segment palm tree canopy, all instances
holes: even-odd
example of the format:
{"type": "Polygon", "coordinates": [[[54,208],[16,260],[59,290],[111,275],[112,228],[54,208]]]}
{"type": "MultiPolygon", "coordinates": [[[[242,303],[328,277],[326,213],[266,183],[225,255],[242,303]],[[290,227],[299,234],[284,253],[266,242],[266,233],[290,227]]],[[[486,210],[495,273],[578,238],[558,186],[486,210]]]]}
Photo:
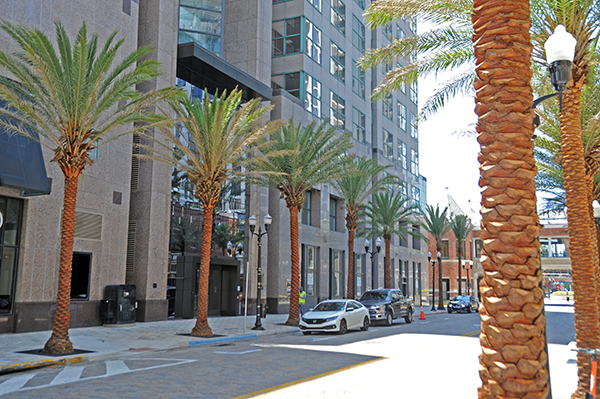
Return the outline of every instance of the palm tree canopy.
{"type": "Polygon", "coordinates": [[[227,180],[241,179],[250,172],[246,168],[251,162],[255,162],[263,157],[260,153],[261,148],[269,144],[265,139],[271,133],[279,128],[280,121],[264,121],[273,106],[260,107],[260,99],[254,99],[240,106],[242,98],[241,90],[235,89],[229,94],[225,90],[220,97],[218,92],[212,100],[206,90],[204,94],[204,100],[187,98],[169,102],[177,117],[176,129],[163,129],[165,141],[154,141],[157,145],[155,149],[142,145],[140,146],[154,152],[148,157],[167,162],[187,174],[190,180],[196,187],[196,196],[206,205],[214,206],[218,203],[221,190],[227,180]],[[173,151],[172,142],[177,143],[177,148],[173,151]]]}
{"type": "Polygon", "coordinates": [[[21,51],[14,54],[0,53],[0,66],[9,72],[15,80],[0,75],[0,99],[7,101],[10,106],[0,109],[0,125],[5,127],[11,132],[25,135],[54,151],[54,159],[64,172],[79,174],[85,167],[93,162],[89,157],[89,152],[98,146],[127,134],[161,124],[169,119],[156,113],[148,112],[147,108],[161,100],[178,97],[180,91],[173,87],[147,93],[141,93],[135,89],[136,84],[152,79],[160,75],[159,64],[154,60],[139,61],[151,51],[151,47],[140,47],[113,66],[118,51],[125,39],[115,41],[116,32],[110,35],[103,47],[99,49],[97,35],[93,34],[89,40],[85,22],[78,32],[75,41],[71,43],[63,26],[59,23],[55,23],[58,54],[46,35],[39,30],[2,22],[0,26],[14,40],[19,44],[21,51]],[[115,133],[115,127],[128,126],[115,133]]]}
{"type": "Polygon", "coordinates": [[[351,156],[352,161],[346,173],[334,181],[333,185],[337,188],[341,196],[341,201],[345,203],[348,211],[354,213],[358,212],[363,205],[372,194],[381,190],[388,185],[400,184],[397,177],[392,175],[387,175],[380,179],[373,181],[378,175],[391,165],[380,165],[375,158],[360,157],[351,156]]]}
{"type": "Polygon", "coordinates": [[[449,231],[451,227],[448,221],[448,207],[445,207],[441,213],[438,204],[435,208],[431,205],[428,205],[426,209],[425,218],[425,227],[429,233],[430,233],[435,237],[436,241],[437,249],[440,250],[442,237],[449,231]]]}
{"type": "Polygon", "coordinates": [[[407,240],[409,235],[421,239],[427,239],[414,229],[413,225],[421,225],[417,217],[420,212],[420,208],[416,205],[411,205],[406,197],[400,193],[396,194],[392,191],[374,193],[372,201],[367,204],[364,210],[359,213],[360,217],[365,216],[370,220],[370,226],[365,227],[360,229],[359,235],[369,239],[381,236],[385,238],[389,238],[393,235],[399,235],[403,240],[407,240]]]}
{"type": "Polygon", "coordinates": [[[271,146],[262,148],[264,153],[268,157],[260,160],[254,164],[254,171],[262,174],[252,180],[259,185],[268,186],[280,190],[285,198],[288,206],[297,206],[301,208],[304,200],[304,193],[317,184],[328,182],[341,176],[346,170],[348,159],[344,155],[352,146],[348,133],[340,134],[336,128],[325,122],[318,126],[314,122],[303,128],[301,124],[295,125],[291,119],[289,124],[285,125],[280,132],[271,137],[272,141],[271,146]],[[277,153],[284,154],[280,156],[270,156],[277,153]]]}
{"type": "Polygon", "coordinates": [[[459,215],[452,214],[450,218],[450,226],[453,231],[456,240],[457,248],[457,252],[462,252],[462,246],[466,240],[473,227],[470,219],[468,216],[459,214],[459,215]]]}

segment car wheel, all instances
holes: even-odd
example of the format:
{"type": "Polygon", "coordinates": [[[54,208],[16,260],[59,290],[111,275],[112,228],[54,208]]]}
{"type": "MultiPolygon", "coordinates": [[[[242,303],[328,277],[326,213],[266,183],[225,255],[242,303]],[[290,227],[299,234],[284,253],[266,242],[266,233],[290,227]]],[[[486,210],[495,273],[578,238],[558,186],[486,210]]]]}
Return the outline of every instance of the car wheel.
{"type": "Polygon", "coordinates": [[[472,309],[470,305],[467,309],[468,314],[469,313],[472,313],[472,309]]]}
{"type": "Polygon", "coordinates": [[[413,310],[411,309],[409,309],[407,314],[408,315],[404,317],[405,323],[410,324],[412,321],[412,316],[413,310]]]}
{"type": "Polygon", "coordinates": [[[344,334],[347,332],[347,324],[345,319],[342,319],[340,323],[339,333],[343,335],[344,334]]]}
{"type": "Polygon", "coordinates": [[[447,311],[450,315],[452,312],[452,308],[448,307],[447,306],[447,311]]]}
{"type": "Polygon", "coordinates": [[[311,331],[302,331],[303,335],[310,335],[311,333],[311,331]]]}
{"type": "Polygon", "coordinates": [[[370,321],[368,316],[365,316],[363,323],[363,326],[361,328],[362,331],[367,331],[369,328],[370,321]]]}
{"type": "Polygon", "coordinates": [[[393,317],[392,313],[388,311],[386,314],[385,323],[388,326],[392,326],[393,322],[393,317]]]}

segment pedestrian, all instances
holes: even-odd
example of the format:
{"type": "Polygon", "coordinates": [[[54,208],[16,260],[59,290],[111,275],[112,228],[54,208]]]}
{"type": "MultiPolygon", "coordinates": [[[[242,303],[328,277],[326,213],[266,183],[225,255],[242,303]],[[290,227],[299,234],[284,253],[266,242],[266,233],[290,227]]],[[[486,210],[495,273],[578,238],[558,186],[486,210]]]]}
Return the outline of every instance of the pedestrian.
{"type": "Polygon", "coordinates": [[[300,286],[299,291],[300,289],[299,297],[299,301],[300,313],[301,317],[304,313],[304,309],[306,298],[306,293],[304,290],[303,286],[300,286]]]}

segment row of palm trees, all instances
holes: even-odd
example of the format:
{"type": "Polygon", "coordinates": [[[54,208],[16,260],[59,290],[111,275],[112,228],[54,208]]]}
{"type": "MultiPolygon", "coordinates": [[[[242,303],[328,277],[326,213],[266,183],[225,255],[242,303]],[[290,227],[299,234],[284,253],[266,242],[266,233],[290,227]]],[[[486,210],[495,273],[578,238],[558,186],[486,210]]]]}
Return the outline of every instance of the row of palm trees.
{"type": "MultiPolygon", "coordinates": [[[[512,299],[508,305],[503,302],[507,293],[503,287],[519,286],[523,276],[535,275],[534,280],[540,279],[537,235],[539,231],[535,206],[535,188],[531,182],[536,173],[531,142],[533,127],[531,76],[544,69],[531,65],[531,60],[545,67],[543,44],[558,24],[562,24],[577,39],[572,80],[565,93],[563,110],[554,120],[559,139],[554,146],[556,157],[546,156],[547,174],[539,180],[559,188],[564,185],[568,217],[575,302],[576,338],[579,347],[598,348],[600,341],[599,310],[597,231],[594,227],[591,206],[594,195],[593,183],[599,160],[585,154],[582,139],[582,116],[580,100],[596,63],[600,33],[600,4],[594,0],[526,0],[510,2],[495,0],[407,0],[402,2],[378,1],[366,11],[367,19],[374,28],[399,18],[418,17],[437,25],[430,32],[393,43],[386,47],[369,51],[362,60],[363,65],[371,67],[411,55],[419,55],[413,63],[388,72],[373,96],[379,98],[407,83],[416,82],[417,77],[465,65],[466,70],[448,82],[427,102],[423,112],[424,117],[437,110],[457,92],[476,93],[476,112],[479,116],[477,131],[482,150],[479,158],[481,166],[484,287],[482,291],[484,306],[481,341],[483,347],[480,397],[512,395],[519,391],[545,395],[549,392],[549,383],[541,373],[534,383],[530,375],[521,371],[511,374],[495,369],[500,363],[503,371],[516,366],[512,360],[496,358],[505,343],[496,339],[496,327],[503,324],[499,318],[523,309],[524,301],[512,299]],[[517,232],[526,232],[533,242],[517,232]],[[557,166],[563,173],[556,173],[557,166]]],[[[590,379],[590,361],[581,353],[578,357],[579,383],[574,397],[582,397],[590,379]]],[[[536,298],[534,308],[543,306],[536,284],[521,288],[536,298]]],[[[526,319],[526,324],[539,325],[543,315],[537,310],[526,319]]],[[[536,350],[534,355],[542,365],[546,363],[544,351],[536,350]]],[[[542,327],[535,334],[537,338],[544,336],[542,327]]],[[[537,365],[530,370],[542,370],[537,365]]]]}
{"type": "MultiPolygon", "coordinates": [[[[319,183],[335,183],[347,210],[346,220],[349,233],[349,256],[348,297],[353,297],[353,242],[358,218],[364,215],[371,218],[371,227],[363,233],[367,236],[383,236],[386,241],[386,286],[390,285],[389,268],[389,242],[391,234],[414,235],[410,219],[418,210],[399,194],[379,192],[386,187],[399,184],[396,178],[390,176],[378,178],[385,168],[372,159],[360,158],[346,154],[352,147],[348,134],[341,134],[327,123],[304,126],[267,119],[272,106],[261,106],[259,98],[242,104],[242,91],[216,93],[213,99],[206,91],[202,99],[191,99],[175,88],[140,93],[134,87],[161,74],[155,61],[140,61],[151,49],[143,47],[128,55],[120,62],[115,62],[122,41],[114,42],[114,33],[99,51],[97,35],[88,36],[85,23],[72,44],[61,24],[56,24],[57,51],[43,32],[4,22],[1,26],[18,44],[20,52],[12,54],[0,53],[0,65],[10,71],[14,80],[0,75],[0,99],[7,101],[8,106],[0,110],[0,123],[11,132],[26,135],[52,150],[65,176],[59,283],[53,332],[44,349],[46,353],[73,353],[73,347],[68,335],[73,234],[78,181],[86,166],[94,163],[89,154],[94,148],[130,134],[144,135],[147,140],[135,140],[133,153],[138,157],[161,161],[173,165],[178,182],[184,177],[194,186],[194,195],[203,208],[201,256],[196,323],[192,331],[193,336],[213,336],[208,321],[208,284],[214,213],[227,182],[242,180],[279,190],[290,212],[292,304],[298,303],[299,270],[298,217],[307,191],[319,183]],[[145,110],[154,105],[167,106],[164,113],[150,113],[145,110]],[[145,135],[147,128],[160,128],[163,135],[145,135]],[[374,200],[365,207],[365,202],[371,195],[374,200]]],[[[291,305],[287,324],[297,325],[299,321],[298,308],[291,305]]],[[[188,238],[184,229],[174,229],[173,233],[182,243],[188,238]]]]}

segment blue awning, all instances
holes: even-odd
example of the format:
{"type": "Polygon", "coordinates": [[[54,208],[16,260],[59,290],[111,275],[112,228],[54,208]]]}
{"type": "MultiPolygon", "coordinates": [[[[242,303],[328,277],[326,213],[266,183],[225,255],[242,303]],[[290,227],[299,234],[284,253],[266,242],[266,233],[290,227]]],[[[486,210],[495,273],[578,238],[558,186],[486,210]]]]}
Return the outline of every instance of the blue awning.
{"type": "MultiPolygon", "coordinates": [[[[40,143],[22,135],[9,133],[4,127],[0,126],[0,186],[4,186],[16,188],[23,190],[23,196],[40,195],[44,195],[51,194],[40,143]]],[[[0,107],[5,107],[7,102],[0,100],[0,107]]]]}

